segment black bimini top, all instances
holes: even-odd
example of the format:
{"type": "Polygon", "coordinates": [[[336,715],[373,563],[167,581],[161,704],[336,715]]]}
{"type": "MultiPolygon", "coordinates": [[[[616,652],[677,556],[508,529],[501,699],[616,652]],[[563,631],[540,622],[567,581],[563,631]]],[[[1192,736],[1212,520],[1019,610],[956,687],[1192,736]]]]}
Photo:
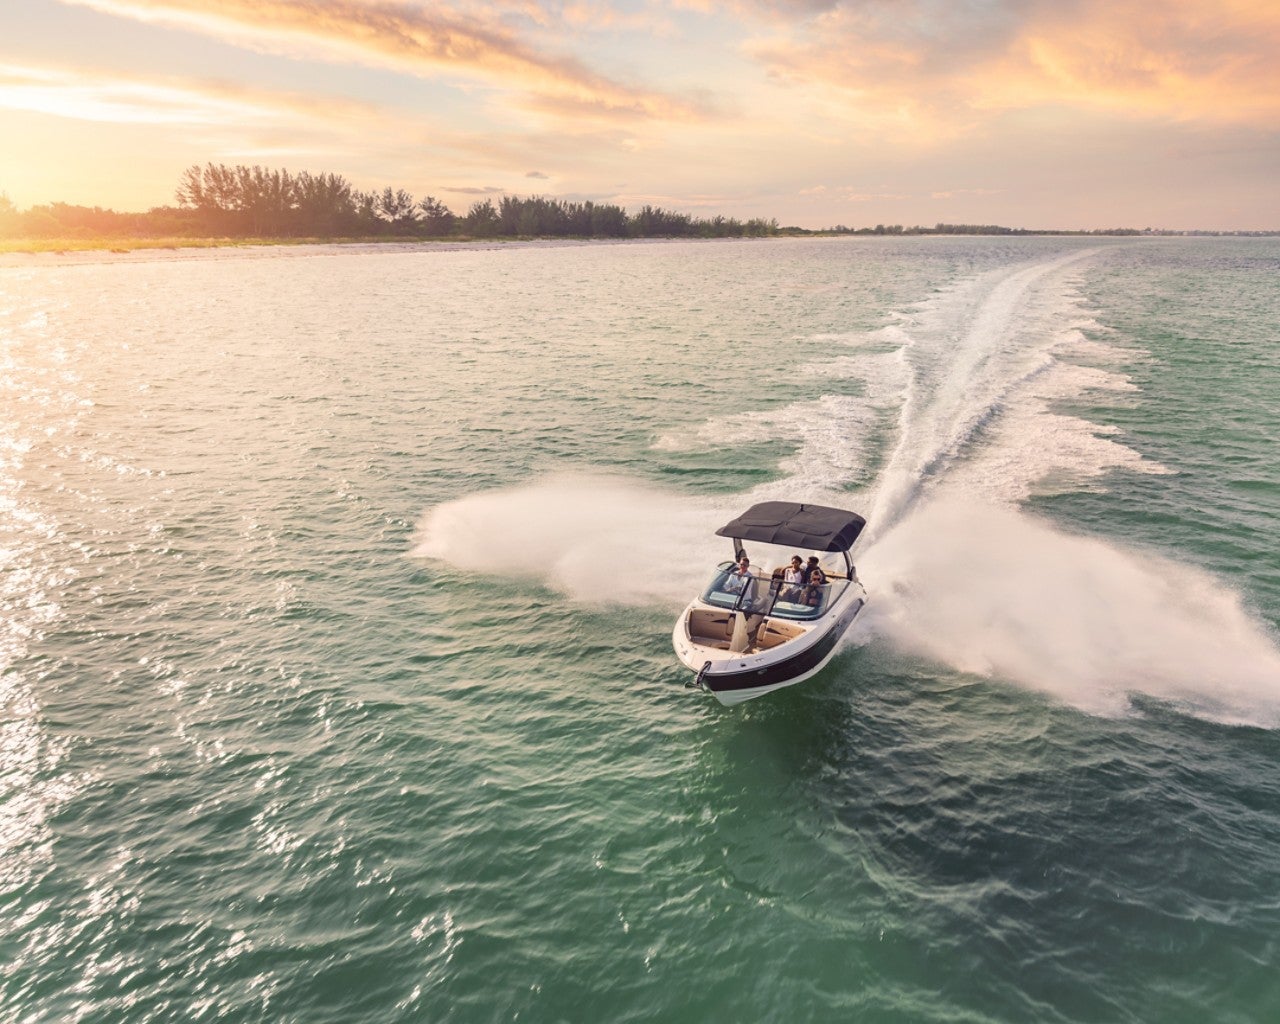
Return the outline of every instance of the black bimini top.
{"type": "Polygon", "coordinates": [[[771,501],[755,505],[716,532],[720,536],[811,550],[833,551],[847,551],[854,543],[865,526],[865,519],[856,513],[818,505],[771,501]]]}

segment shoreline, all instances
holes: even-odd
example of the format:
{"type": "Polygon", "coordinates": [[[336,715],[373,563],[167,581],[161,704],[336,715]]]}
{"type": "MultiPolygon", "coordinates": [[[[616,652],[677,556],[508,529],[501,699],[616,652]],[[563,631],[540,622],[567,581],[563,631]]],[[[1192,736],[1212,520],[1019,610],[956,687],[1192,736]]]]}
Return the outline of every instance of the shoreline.
{"type": "MultiPolygon", "coordinates": [[[[380,237],[310,237],[288,238],[254,237],[242,238],[226,236],[198,237],[163,236],[159,237],[122,236],[110,238],[0,238],[0,255],[37,255],[48,254],[65,255],[83,252],[111,253],[117,255],[138,251],[204,249],[293,248],[306,246],[386,246],[410,248],[433,247],[441,248],[477,242],[498,244],[503,243],[554,240],[538,239],[477,238],[462,236],[446,238],[380,237]]],[[[592,239],[564,239],[564,241],[596,241],[592,239]]]]}
{"type": "Polygon", "coordinates": [[[343,253],[384,254],[481,251],[503,248],[544,248],[586,246],[655,244],[673,241],[730,241],[735,239],[631,238],[627,239],[543,238],[368,239],[280,239],[119,239],[108,245],[97,240],[35,247],[7,247],[0,239],[0,267],[19,267],[39,264],[74,265],[109,261],[134,262],[179,258],[201,259],[318,257],[343,253]]]}
{"type": "MultiPolygon", "coordinates": [[[[300,238],[296,239],[180,238],[58,239],[54,240],[0,239],[0,269],[40,265],[78,265],[108,261],[143,262],[168,258],[204,259],[317,257],[343,253],[386,254],[482,251],[509,248],[553,248],[591,246],[643,245],[671,243],[764,242],[801,239],[1011,237],[1004,235],[969,235],[933,233],[879,235],[816,232],[812,233],[714,238],[690,238],[663,236],[630,238],[500,237],[492,238],[460,237],[435,239],[397,238],[300,238]]],[[[1275,237],[1271,234],[1168,234],[1113,235],[1109,234],[1048,232],[1024,232],[1012,237],[1144,238],[1232,238],[1275,237]]]]}

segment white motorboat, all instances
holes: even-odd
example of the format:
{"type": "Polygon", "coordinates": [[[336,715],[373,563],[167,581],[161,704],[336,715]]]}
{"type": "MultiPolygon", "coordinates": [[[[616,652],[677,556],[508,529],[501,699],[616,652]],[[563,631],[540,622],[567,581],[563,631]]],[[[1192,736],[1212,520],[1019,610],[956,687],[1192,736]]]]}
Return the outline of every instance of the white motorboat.
{"type": "Polygon", "coordinates": [[[865,526],[865,520],[853,512],[817,505],[772,501],[755,505],[715,533],[732,539],[735,560],[719,564],[705,590],[686,607],[673,629],[673,644],[679,659],[697,675],[689,685],[711,692],[722,704],[732,705],[805,680],[823,668],[835,652],[839,640],[866,603],[867,593],[858,579],[849,551],[865,526]],[[822,574],[798,583],[783,578],[791,558],[795,553],[817,562],[822,574]],[[736,560],[746,554],[749,564],[743,572],[736,560]]]}

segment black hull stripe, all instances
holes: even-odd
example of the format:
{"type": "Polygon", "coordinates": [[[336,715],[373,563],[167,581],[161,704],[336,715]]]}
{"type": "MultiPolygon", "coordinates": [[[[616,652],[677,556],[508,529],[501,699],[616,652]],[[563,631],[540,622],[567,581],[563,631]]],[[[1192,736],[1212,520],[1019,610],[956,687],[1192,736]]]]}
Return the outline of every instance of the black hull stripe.
{"type": "Polygon", "coordinates": [[[863,606],[865,601],[858,599],[844,619],[833,627],[822,640],[790,659],[763,669],[756,669],[735,673],[718,674],[708,673],[704,678],[704,685],[713,692],[726,692],[772,685],[786,681],[813,669],[823,661],[834,648],[863,606]]]}

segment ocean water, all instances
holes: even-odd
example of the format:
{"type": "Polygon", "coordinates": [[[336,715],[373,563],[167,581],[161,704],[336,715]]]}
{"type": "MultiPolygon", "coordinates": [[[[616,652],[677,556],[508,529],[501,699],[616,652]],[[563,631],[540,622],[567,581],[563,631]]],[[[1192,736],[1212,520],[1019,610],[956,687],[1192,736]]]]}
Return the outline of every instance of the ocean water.
{"type": "Polygon", "coordinates": [[[1280,243],[1273,239],[874,238],[526,246],[410,251],[329,248],[6,259],[0,270],[0,1019],[15,1021],[552,1021],[1253,1022],[1280,1019],[1280,468],[1280,243]],[[728,548],[713,530],[753,500],[814,500],[860,510],[871,524],[855,555],[871,601],[835,660],[810,682],[730,710],[689,689],[668,642],[674,616],[728,548]]]}

